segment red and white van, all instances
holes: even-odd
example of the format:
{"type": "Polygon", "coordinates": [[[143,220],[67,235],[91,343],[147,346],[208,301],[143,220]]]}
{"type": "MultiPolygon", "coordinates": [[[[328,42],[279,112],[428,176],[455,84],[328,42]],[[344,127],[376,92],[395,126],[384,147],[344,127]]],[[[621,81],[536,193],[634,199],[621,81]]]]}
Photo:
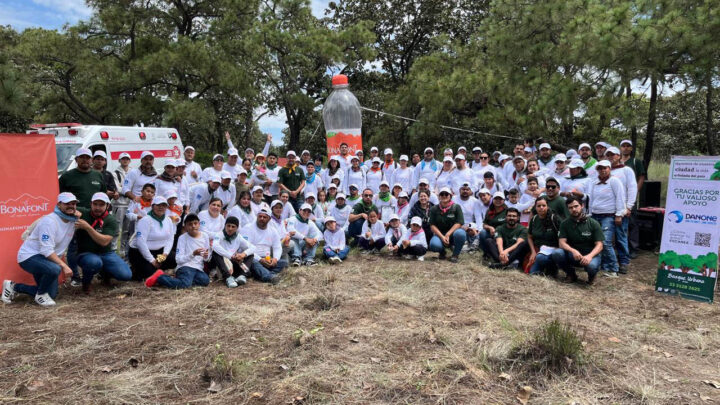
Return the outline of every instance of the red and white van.
{"type": "Polygon", "coordinates": [[[101,149],[108,155],[107,170],[112,172],[120,166],[118,160],[121,153],[125,152],[129,154],[132,160],[131,167],[138,167],[140,156],[143,151],[151,151],[155,157],[154,166],[158,172],[162,172],[166,159],[176,159],[181,157],[183,150],[182,144],[178,131],[172,128],[136,127],[96,125],[84,125],[77,123],[59,123],[55,124],[33,124],[27,133],[46,133],[55,135],[58,176],[76,166],[74,160],[76,150],[82,147],[87,148],[94,152],[101,149]]]}

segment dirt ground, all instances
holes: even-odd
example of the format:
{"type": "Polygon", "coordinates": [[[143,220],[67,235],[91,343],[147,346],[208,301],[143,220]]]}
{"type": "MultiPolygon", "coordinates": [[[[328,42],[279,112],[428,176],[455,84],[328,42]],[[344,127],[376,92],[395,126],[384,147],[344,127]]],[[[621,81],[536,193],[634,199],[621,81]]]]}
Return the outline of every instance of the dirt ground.
{"type": "Polygon", "coordinates": [[[710,305],[653,293],[656,257],[648,252],[633,262],[630,275],[615,279],[600,277],[592,289],[510,271],[491,270],[479,264],[479,255],[463,255],[458,266],[436,260],[434,254],[421,262],[354,255],[342,266],[289,269],[280,285],[254,283],[232,290],[215,281],[210,287],[179,291],[148,289],[136,283],[118,284],[111,290],[98,284],[90,296],[62,287],[56,309],[42,310],[24,297],[0,309],[0,403],[106,403],[391,404],[519,404],[518,390],[525,385],[532,388],[529,403],[546,404],[656,404],[720,403],[720,389],[711,385],[720,378],[720,309],[717,303],[710,305]],[[508,360],[512,347],[532,335],[543,324],[556,318],[571,325],[580,336],[586,351],[584,364],[574,374],[534,374],[520,363],[508,360]]]}

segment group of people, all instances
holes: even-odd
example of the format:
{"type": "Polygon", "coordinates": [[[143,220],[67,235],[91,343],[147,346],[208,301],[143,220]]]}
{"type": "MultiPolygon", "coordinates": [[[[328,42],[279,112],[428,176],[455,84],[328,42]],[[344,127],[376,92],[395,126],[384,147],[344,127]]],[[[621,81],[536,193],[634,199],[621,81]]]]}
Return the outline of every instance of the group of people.
{"type": "Polygon", "coordinates": [[[319,251],[331,265],[343,262],[354,245],[364,254],[385,254],[423,261],[428,250],[455,264],[463,252],[482,251],[483,257],[492,268],[521,268],[531,274],[557,275],[562,269],[568,282],[577,282],[576,267],[584,268],[591,285],[600,271],[611,277],[626,273],[638,242],[631,229],[637,197],[645,177],[644,164],[633,157],[633,142],[624,139],[618,147],[602,142],[557,154],[543,141],[536,149],[531,140],[516,145],[511,155],[475,148],[444,149],[442,159],[437,161],[433,148],[425,148],[423,154],[401,155],[396,161],[392,149],[370,148],[370,158],[365,160],[361,149],[352,154],[345,143],[325,166],[323,156],[312,158],[309,151],[285,153],[286,162],[280,166],[277,154],[269,152],[270,138],[261,154],[248,147],[242,161],[228,134],[228,155],[216,154],[210,167],[204,169],[194,160],[195,148],[186,146],[183,159],[165,159],[162,174],[155,171],[153,153],[143,151],[137,168],[131,169],[130,155],[119,155],[120,168],[113,173],[107,172],[105,152],[80,149],[75,154],[76,167],[60,176],[60,193],[54,212],[39,219],[25,232],[17,263],[35,278],[35,287],[4,280],[2,301],[11,303],[17,293],[30,294],[40,306],[54,306],[60,272],[70,278],[70,284],[89,292],[95,274],[106,284],[110,279],[143,281],[149,287],[183,288],[207,285],[215,273],[232,289],[246,283],[249,278],[275,283],[286,266],[314,266],[319,251]]]}

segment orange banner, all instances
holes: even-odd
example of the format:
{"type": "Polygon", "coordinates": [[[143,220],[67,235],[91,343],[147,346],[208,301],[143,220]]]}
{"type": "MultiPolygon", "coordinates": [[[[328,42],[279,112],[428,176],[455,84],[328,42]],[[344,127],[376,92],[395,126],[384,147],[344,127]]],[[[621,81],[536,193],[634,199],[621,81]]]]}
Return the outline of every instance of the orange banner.
{"type": "Polygon", "coordinates": [[[17,263],[17,253],[22,243],[21,235],[36,219],[52,211],[56,203],[59,190],[54,136],[45,134],[0,134],[0,247],[0,280],[8,279],[27,284],[34,284],[34,279],[30,274],[21,269],[17,263]]]}
{"type": "Polygon", "coordinates": [[[345,142],[349,148],[349,155],[355,155],[357,150],[362,150],[362,144],[361,129],[348,129],[327,131],[326,134],[328,158],[336,155],[340,155],[340,145],[345,142]]]}

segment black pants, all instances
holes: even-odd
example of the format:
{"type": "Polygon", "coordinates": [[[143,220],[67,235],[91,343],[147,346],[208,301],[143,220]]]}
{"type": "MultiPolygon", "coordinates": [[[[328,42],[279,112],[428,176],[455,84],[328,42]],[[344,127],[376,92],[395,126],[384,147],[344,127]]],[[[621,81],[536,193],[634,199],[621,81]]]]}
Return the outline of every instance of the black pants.
{"type": "Polygon", "coordinates": [[[406,248],[401,245],[400,244],[399,253],[399,254],[404,255],[408,255],[421,256],[425,255],[427,251],[426,247],[421,245],[409,246],[406,248]]]}
{"type": "MultiPolygon", "coordinates": [[[[149,262],[145,259],[137,248],[129,248],[129,260],[132,273],[132,280],[136,281],[140,281],[151,276],[157,269],[149,262]]],[[[160,264],[160,269],[166,270],[177,267],[176,266],[174,253],[172,253],[160,264]]],[[[153,257],[163,253],[163,249],[150,250],[153,257]]]]}
{"type": "Polygon", "coordinates": [[[638,252],[640,244],[640,240],[639,228],[637,224],[637,210],[634,206],[629,219],[628,238],[628,246],[631,253],[635,253],[638,252]]]}
{"type": "MultiPolygon", "coordinates": [[[[526,254],[528,249],[528,245],[525,240],[508,254],[508,263],[511,263],[515,260],[522,262],[526,254]]],[[[500,262],[499,251],[496,240],[495,238],[487,238],[486,241],[487,250],[486,252],[491,258],[497,262],[500,262]]]]}
{"type": "MultiPolygon", "coordinates": [[[[210,262],[210,269],[217,268],[221,273],[224,280],[231,276],[235,277],[239,277],[241,275],[250,276],[250,273],[243,271],[240,265],[240,262],[231,259],[232,267],[232,274],[224,259],[224,257],[213,251],[210,262]]],[[[253,261],[253,255],[249,255],[242,261],[249,270],[252,269],[253,261]]]]}

